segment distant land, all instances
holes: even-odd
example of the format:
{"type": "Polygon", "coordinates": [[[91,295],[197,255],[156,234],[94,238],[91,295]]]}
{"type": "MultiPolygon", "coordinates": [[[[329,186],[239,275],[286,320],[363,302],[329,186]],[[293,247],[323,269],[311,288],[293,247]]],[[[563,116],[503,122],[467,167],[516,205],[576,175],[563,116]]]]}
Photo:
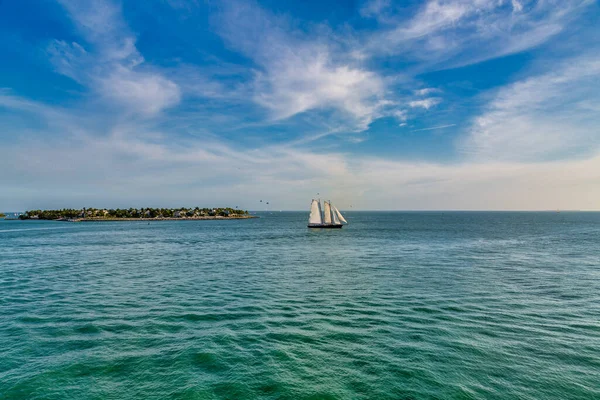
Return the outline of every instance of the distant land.
{"type": "Polygon", "coordinates": [[[160,220],[200,220],[223,219],[241,219],[258,218],[249,214],[247,210],[234,209],[229,207],[209,208],[201,208],[197,207],[191,208],[151,208],[110,209],[85,208],[79,209],[43,210],[31,210],[27,211],[19,217],[22,220],[48,220],[78,222],[99,221],[137,221],[160,220]]]}
{"type": "Polygon", "coordinates": [[[0,212],[0,218],[3,218],[7,216],[5,214],[0,212]]]}

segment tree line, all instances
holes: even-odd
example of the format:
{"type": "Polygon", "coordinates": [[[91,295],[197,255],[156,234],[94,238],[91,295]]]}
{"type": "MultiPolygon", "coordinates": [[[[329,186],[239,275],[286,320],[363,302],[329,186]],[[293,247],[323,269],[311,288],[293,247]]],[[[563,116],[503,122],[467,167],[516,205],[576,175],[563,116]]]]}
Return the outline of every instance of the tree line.
{"type": "Polygon", "coordinates": [[[187,208],[183,207],[179,208],[151,208],[110,209],[85,208],[81,209],[41,210],[30,210],[21,215],[19,219],[33,219],[54,220],[59,219],[92,218],[96,219],[109,218],[189,218],[207,216],[220,216],[224,217],[245,215],[249,214],[247,210],[234,209],[230,207],[208,208],[187,208]]]}

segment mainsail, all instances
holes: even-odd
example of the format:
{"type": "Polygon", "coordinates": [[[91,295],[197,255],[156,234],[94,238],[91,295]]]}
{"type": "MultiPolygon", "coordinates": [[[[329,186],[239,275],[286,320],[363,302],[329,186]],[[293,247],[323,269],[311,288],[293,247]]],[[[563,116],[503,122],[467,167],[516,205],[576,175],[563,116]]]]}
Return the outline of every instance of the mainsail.
{"type": "Polygon", "coordinates": [[[339,211],[335,206],[332,206],[334,213],[337,218],[338,219],[343,223],[348,223],[339,211]]]}
{"type": "Polygon", "coordinates": [[[309,224],[322,224],[322,220],[320,202],[317,202],[319,201],[313,199],[311,205],[311,209],[309,219],[309,224]]]}
{"type": "Polygon", "coordinates": [[[331,204],[327,201],[325,201],[324,204],[324,223],[327,224],[331,224],[332,222],[332,215],[330,205],[331,204]]]}

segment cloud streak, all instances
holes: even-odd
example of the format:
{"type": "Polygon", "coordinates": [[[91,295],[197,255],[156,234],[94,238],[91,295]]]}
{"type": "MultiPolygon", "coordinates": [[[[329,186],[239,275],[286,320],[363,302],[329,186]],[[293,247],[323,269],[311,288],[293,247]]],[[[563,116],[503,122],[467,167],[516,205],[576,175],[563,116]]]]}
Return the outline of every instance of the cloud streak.
{"type": "Polygon", "coordinates": [[[526,2],[495,0],[429,0],[409,19],[398,17],[385,19],[384,30],[374,35],[368,42],[368,51],[377,54],[399,55],[423,61],[428,68],[453,68],[516,53],[539,46],[558,34],[577,16],[594,3],[589,0],[550,0],[537,2],[531,1],[526,2]]]}
{"type": "Polygon", "coordinates": [[[443,125],[426,128],[411,130],[411,132],[426,131],[440,129],[456,126],[456,124],[446,124],[448,125],[443,125]]]}

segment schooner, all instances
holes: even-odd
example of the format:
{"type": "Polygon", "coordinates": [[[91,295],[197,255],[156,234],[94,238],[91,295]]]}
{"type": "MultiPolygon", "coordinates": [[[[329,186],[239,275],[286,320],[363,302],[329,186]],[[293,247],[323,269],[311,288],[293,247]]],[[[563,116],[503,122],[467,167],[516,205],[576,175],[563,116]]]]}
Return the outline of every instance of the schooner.
{"type": "Polygon", "coordinates": [[[338,209],[328,201],[324,201],[324,208],[322,211],[320,200],[312,200],[308,226],[310,228],[342,228],[343,224],[347,224],[347,222],[338,209]]]}

